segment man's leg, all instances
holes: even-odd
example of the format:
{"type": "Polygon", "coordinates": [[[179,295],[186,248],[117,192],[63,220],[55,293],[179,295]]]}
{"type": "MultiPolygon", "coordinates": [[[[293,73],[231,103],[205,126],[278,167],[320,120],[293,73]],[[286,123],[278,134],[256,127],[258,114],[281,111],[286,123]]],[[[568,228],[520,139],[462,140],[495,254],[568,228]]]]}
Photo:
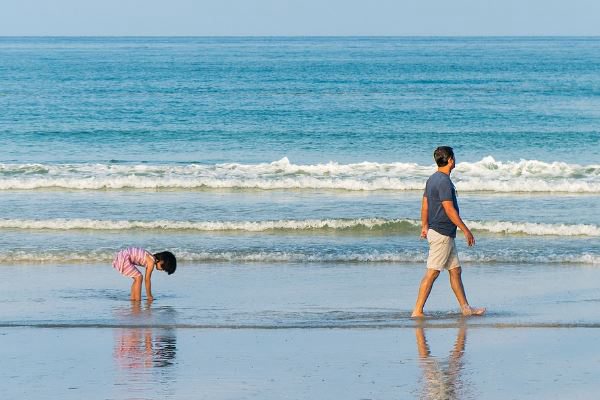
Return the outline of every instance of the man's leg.
{"type": "Polygon", "coordinates": [[[485,312],[486,308],[474,308],[469,306],[464,289],[461,276],[462,272],[461,267],[457,267],[449,270],[450,281],[451,287],[454,293],[461,308],[462,314],[466,316],[475,315],[481,315],[485,312]]]}
{"type": "Polygon", "coordinates": [[[433,269],[427,269],[426,273],[421,282],[416,303],[415,307],[412,313],[411,317],[424,317],[423,310],[426,301],[431,291],[433,284],[441,272],[433,269]]]}

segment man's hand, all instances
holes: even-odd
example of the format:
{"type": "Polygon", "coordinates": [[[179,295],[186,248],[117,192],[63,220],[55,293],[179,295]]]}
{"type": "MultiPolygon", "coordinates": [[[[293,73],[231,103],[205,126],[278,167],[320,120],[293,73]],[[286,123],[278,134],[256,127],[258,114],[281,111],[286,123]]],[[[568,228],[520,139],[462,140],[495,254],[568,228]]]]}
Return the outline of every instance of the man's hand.
{"type": "Polygon", "coordinates": [[[475,239],[472,233],[464,223],[460,217],[457,211],[454,207],[453,202],[449,200],[441,202],[446,214],[452,223],[453,223],[464,233],[467,243],[469,247],[475,245],[475,239]]]}
{"type": "Polygon", "coordinates": [[[473,235],[469,229],[467,227],[467,229],[463,231],[466,241],[468,246],[471,247],[475,245],[475,239],[473,235]]]}
{"type": "Polygon", "coordinates": [[[421,232],[420,236],[422,239],[426,239],[427,237],[428,229],[430,229],[426,226],[423,226],[421,230],[421,232]]]}

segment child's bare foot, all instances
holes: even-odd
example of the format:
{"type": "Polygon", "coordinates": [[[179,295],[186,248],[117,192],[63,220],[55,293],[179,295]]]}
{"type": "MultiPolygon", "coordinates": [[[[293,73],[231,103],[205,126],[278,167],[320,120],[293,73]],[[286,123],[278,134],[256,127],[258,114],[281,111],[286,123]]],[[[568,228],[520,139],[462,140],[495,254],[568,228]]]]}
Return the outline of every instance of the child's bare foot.
{"type": "Polygon", "coordinates": [[[413,311],[412,315],[411,313],[411,318],[424,318],[425,316],[423,312],[413,311]]]}
{"type": "Polygon", "coordinates": [[[472,307],[468,305],[466,305],[462,307],[462,315],[465,316],[479,316],[483,315],[486,311],[486,308],[478,308],[472,307]]]}

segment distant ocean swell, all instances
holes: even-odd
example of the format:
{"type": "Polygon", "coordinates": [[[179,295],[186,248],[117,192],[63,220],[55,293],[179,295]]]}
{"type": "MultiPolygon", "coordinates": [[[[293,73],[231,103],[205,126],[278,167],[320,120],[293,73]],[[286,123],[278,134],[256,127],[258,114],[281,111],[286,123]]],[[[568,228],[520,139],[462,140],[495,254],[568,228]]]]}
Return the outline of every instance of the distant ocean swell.
{"type": "MultiPolygon", "coordinates": [[[[426,250],[413,250],[409,249],[396,251],[356,251],[350,250],[333,252],[315,251],[310,252],[265,250],[209,251],[182,249],[173,249],[181,262],[208,263],[234,262],[239,263],[308,263],[424,263],[427,257],[426,250]]],[[[460,254],[461,261],[467,264],[478,264],[482,265],[499,263],[520,264],[571,264],[600,265],[600,255],[590,252],[584,252],[573,254],[533,253],[529,251],[508,251],[504,250],[488,251],[471,250],[460,254]]],[[[12,250],[0,252],[0,265],[19,263],[64,263],[71,264],[110,263],[114,256],[114,251],[101,250],[77,251],[57,251],[12,250]]]]}
{"type": "MultiPolygon", "coordinates": [[[[357,191],[390,190],[406,191],[411,190],[423,190],[425,180],[435,169],[433,165],[420,165],[412,163],[385,163],[367,162],[352,164],[331,163],[310,165],[291,164],[287,157],[273,163],[249,164],[232,163],[211,165],[197,164],[173,165],[83,164],[0,164],[0,190],[29,190],[51,188],[86,190],[153,189],[258,189],[262,190],[285,189],[323,189],[357,191]]],[[[459,163],[453,177],[459,191],[480,192],[526,193],[539,192],[589,193],[600,193],[600,165],[582,165],[559,162],[548,163],[534,160],[500,162],[489,156],[477,162],[471,163],[467,162],[459,163]]]]}
{"type": "MultiPolygon", "coordinates": [[[[0,229],[39,230],[55,230],[59,231],[76,230],[123,231],[132,230],[157,230],[180,231],[215,232],[268,232],[273,231],[290,232],[335,231],[348,232],[378,231],[382,233],[399,234],[404,233],[417,234],[420,227],[420,220],[410,219],[359,218],[355,219],[317,219],[295,220],[245,221],[171,221],[167,220],[147,221],[104,220],[86,219],[56,219],[40,220],[6,219],[0,220],[0,229]]],[[[600,237],[600,226],[588,224],[557,224],[499,221],[466,221],[470,228],[476,231],[498,234],[513,235],[546,236],[577,236],[600,237]]]]}

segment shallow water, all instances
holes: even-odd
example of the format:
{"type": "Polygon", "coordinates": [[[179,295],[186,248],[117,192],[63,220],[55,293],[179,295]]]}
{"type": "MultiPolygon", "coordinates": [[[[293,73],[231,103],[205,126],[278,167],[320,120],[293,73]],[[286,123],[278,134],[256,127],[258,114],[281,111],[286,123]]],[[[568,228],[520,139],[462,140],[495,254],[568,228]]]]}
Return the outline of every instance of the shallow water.
{"type": "MultiPolygon", "coordinates": [[[[419,282],[424,270],[423,265],[391,264],[376,264],[366,268],[360,264],[285,264],[267,265],[256,263],[241,265],[219,263],[210,265],[183,264],[176,275],[170,276],[158,273],[153,274],[153,291],[157,300],[150,305],[144,303],[133,308],[128,299],[130,282],[107,265],[61,266],[51,265],[2,267],[11,280],[3,280],[0,286],[0,327],[121,327],[126,326],[229,329],[246,328],[268,329],[321,328],[358,329],[365,327],[394,328],[414,327],[414,322],[410,317],[419,282]]],[[[489,311],[486,318],[469,318],[469,325],[485,327],[505,326],[510,327],[593,327],[600,326],[599,296],[596,284],[600,271],[593,267],[575,266],[570,267],[546,265],[532,266],[498,264],[491,266],[464,266],[463,278],[471,304],[488,306],[489,311]]],[[[426,307],[430,317],[426,324],[440,326],[455,326],[459,313],[445,273],[438,279],[426,307]]]]}

